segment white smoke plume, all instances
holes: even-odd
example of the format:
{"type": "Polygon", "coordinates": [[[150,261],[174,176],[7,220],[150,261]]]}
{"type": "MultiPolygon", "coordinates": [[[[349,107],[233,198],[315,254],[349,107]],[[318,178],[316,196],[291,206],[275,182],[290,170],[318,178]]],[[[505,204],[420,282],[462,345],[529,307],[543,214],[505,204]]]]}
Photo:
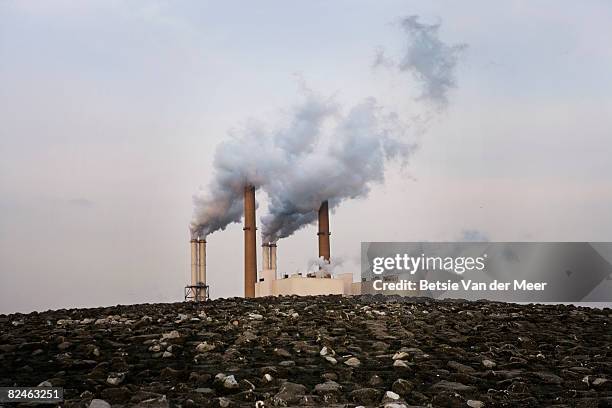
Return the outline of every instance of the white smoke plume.
{"type": "Polygon", "coordinates": [[[419,98],[432,102],[441,108],[448,104],[448,91],[456,86],[455,70],[460,57],[466,48],[467,44],[459,44],[449,45],[441,41],[439,37],[440,22],[432,24],[421,23],[418,16],[414,15],[401,20],[400,25],[406,34],[407,42],[402,56],[398,61],[385,55],[384,49],[378,48],[374,62],[374,66],[382,66],[397,69],[403,72],[410,72],[423,87],[419,98]]]}
{"type": "Polygon", "coordinates": [[[310,152],[294,158],[278,177],[270,179],[269,183],[262,187],[269,197],[269,213],[262,217],[263,230],[262,235],[264,242],[273,242],[291,235],[299,229],[317,220],[318,209],[323,201],[328,201],[330,210],[334,209],[344,200],[367,196],[373,183],[380,183],[384,181],[385,163],[390,160],[399,159],[404,165],[417,146],[409,140],[407,128],[394,113],[387,113],[379,106],[374,98],[369,98],[353,107],[344,115],[339,113],[333,117],[335,121],[330,131],[315,144],[310,152]]]}
{"type": "Polygon", "coordinates": [[[335,273],[344,263],[342,259],[334,257],[332,257],[328,263],[322,256],[317,258],[313,258],[309,260],[308,265],[307,273],[318,273],[322,271],[334,275],[335,273]]]}
{"type": "MultiPolygon", "coordinates": [[[[374,98],[369,98],[345,111],[332,100],[323,98],[304,88],[305,100],[290,111],[281,124],[270,129],[253,125],[232,134],[227,141],[218,146],[215,154],[213,179],[207,189],[193,196],[195,206],[191,228],[192,235],[203,237],[241,220],[243,209],[243,190],[246,185],[254,185],[268,195],[268,213],[261,218],[263,242],[275,242],[316,221],[319,207],[323,201],[327,201],[332,212],[344,200],[367,196],[373,184],[383,182],[387,163],[395,160],[405,165],[417,146],[408,133],[408,127],[397,114],[383,109],[374,98]]],[[[466,45],[447,45],[438,38],[440,24],[427,25],[418,22],[417,15],[402,19],[401,26],[409,37],[406,52],[399,62],[393,61],[380,52],[374,65],[382,65],[412,72],[423,85],[422,99],[436,102],[440,106],[446,106],[448,90],[455,86],[455,70],[459,55],[466,45]]]]}
{"type": "Polygon", "coordinates": [[[226,228],[229,224],[240,221],[243,213],[243,194],[245,185],[253,185],[257,188],[267,184],[272,177],[278,178],[291,161],[303,154],[310,152],[319,137],[320,129],[326,119],[334,115],[337,108],[332,102],[321,98],[304,89],[305,96],[303,102],[292,109],[283,123],[273,130],[267,130],[257,124],[251,124],[241,131],[231,133],[229,139],[218,146],[215,153],[213,165],[213,179],[207,189],[201,190],[193,196],[194,210],[190,228],[193,237],[205,237],[209,234],[226,228]]]}

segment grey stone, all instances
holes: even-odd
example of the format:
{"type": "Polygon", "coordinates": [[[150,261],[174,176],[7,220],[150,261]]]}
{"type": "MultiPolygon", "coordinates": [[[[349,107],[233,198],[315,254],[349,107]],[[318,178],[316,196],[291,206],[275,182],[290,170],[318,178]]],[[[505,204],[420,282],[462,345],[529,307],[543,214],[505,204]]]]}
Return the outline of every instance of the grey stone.
{"type": "Polygon", "coordinates": [[[359,359],[355,357],[351,357],[345,361],[344,364],[351,367],[359,367],[361,363],[359,359]]]}
{"type": "Polygon", "coordinates": [[[90,403],[88,407],[89,408],[111,408],[111,404],[110,404],[104,400],[100,399],[93,399],[90,403]]]}
{"type": "Polygon", "coordinates": [[[470,393],[476,391],[476,387],[472,386],[465,385],[461,383],[442,380],[431,386],[431,391],[444,391],[455,392],[460,394],[465,393],[470,393]]]}
{"type": "Polygon", "coordinates": [[[324,383],[318,384],[316,385],[314,390],[316,394],[323,395],[332,393],[337,394],[339,394],[342,388],[342,386],[336,382],[331,380],[329,380],[324,383]]]}
{"type": "Polygon", "coordinates": [[[279,392],[273,397],[274,404],[285,406],[289,404],[294,404],[298,402],[305,395],[307,390],[305,386],[301,384],[286,382],[281,385],[279,392]]]}
{"type": "Polygon", "coordinates": [[[353,391],[349,394],[350,399],[355,403],[360,404],[369,405],[373,405],[379,402],[382,396],[382,392],[374,388],[360,388],[353,391]]]}
{"type": "Polygon", "coordinates": [[[408,395],[414,388],[414,384],[409,381],[402,379],[397,379],[392,385],[392,391],[404,397],[408,395]]]}

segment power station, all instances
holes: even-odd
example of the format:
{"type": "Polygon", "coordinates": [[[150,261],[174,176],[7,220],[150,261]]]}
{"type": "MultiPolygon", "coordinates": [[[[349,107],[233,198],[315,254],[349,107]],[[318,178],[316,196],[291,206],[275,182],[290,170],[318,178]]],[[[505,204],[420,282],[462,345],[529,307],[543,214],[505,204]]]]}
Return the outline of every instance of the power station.
{"type": "MultiPolygon", "coordinates": [[[[321,268],[317,271],[303,275],[299,273],[279,277],[277,270],[277,244],[272,242],[266,242],[262,244],[262,267],[259,275],[257,269],[256,238],[256,217],[255,186],[247,185],[244,189],[244,295],[247,298],[284,295],[320,295],[331,294],[352,295],[361,293],[361,285],[353,282],[353,273],[342,273],[334,277],[325,268],[321,268]]],[[[198,301],[204,301],[209,299],[209,287],[206,280],[206,240],[200,237],[191,238],[191,284],[185,287],[185,300],[198,301]]],[[[328,201],[323,201],[318,211],[318,257],[329,265],[331,255],[330,246],[329,208],[328,201]]]]}

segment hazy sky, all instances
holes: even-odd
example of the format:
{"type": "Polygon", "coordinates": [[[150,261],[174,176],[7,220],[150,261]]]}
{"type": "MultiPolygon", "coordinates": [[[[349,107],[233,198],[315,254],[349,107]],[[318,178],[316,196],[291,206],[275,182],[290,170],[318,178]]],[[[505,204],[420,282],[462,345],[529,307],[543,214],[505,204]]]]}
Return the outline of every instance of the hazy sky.
{"type": "MultiPolygon", "coordinates": [[[[404,16],[419,15],[424,22],[441,22],[440,36],[445,42],[469,45],[456,71],[458,87],[450,92],[447,110],[436,115],[419,140],[420,147],[406,170],[390,167],[385,185],[376,185],[368,198],[344,203],[331,218],[332,254],[344,260],[343,270],[356,271],[361,241],[420,240],[453,240],[480,234],[492,240],[612,241],[612,47],[612,4],[607,1],[312,1],[214,2],[188,1],[4,1],[0,1],[0,313],[67,307],[181,300],[189,275],[188,225],[192,214],[192,194],[210,181],[215,146],[250,119],[271,121],[299,100],[299,83],[348,105],[372,95],[407,119],[424,109],[417,100],[418,86],[413,77],[371,67],[378,47],[401,50],[404,38],[396,23],[404,16]]],[[[208,238],[208,275],[213,297],[242,295],[243,226],[236,224],[208,238]]],[[[278,243],[279,269],[287,274],[303,268],[317,253],[316,230],[311,226],[278,243]]],[[[266,207],[266,196],[259,193],[260,215],[266,207]]]]}

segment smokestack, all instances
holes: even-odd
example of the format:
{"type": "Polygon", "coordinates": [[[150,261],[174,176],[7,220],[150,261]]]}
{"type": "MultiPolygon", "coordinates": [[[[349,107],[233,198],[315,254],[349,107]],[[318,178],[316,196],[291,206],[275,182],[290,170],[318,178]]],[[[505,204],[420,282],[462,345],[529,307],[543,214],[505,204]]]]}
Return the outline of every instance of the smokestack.
{"type": "Polygon", "coordinates": [[[277,255],[276,257],[277,246],[274,242],[269,244],[270,248],[270,269],[274,270],[275,274],[275,278],[276,277],[277,263],[277,255]]]}
{"type": "Polygon", "coordinates": [[[330,234],[329,227],[329,216],[328,201],[324,201],[321,205],[319,211],[318,218],[319,232],[318,230],[319,248],[319,257],[321,257],[328,262],[330,261],[330,242],[329,238],[330,234]]]}
{"type": "Polygon", "coordinates": [[[245,298],[251,298],[255,296],[255,285],[257,276],[256,237],[255,201],[255,187],[250,185],[244,187],[244,228],[245,260],[245,272],[244,280],[245,298]]]}
{"type": "Polygon", "coordinates": [[[191,250],[191,285],[193,286],[197,284],[198,278],[198,240],[192,238],[190,242],[191,250]]]}
{"type": "Polygon", "coordinates": [[[202,239],[198,239],[198,284],[206,285],[206,240],[202,239]]]}
{"type": "Polygon", "coordinates": [[[263,243],[262,246],[262,270],[272,270],[276,271],[276,253],[277,245],[274,243],[263,243]]]}
{"type": "Polygon", "coordinates": [[[263,244],[262,245],[262,271],[271,269],[271,250],[270,245],[269,243],[265,243],[263,244]]]}

